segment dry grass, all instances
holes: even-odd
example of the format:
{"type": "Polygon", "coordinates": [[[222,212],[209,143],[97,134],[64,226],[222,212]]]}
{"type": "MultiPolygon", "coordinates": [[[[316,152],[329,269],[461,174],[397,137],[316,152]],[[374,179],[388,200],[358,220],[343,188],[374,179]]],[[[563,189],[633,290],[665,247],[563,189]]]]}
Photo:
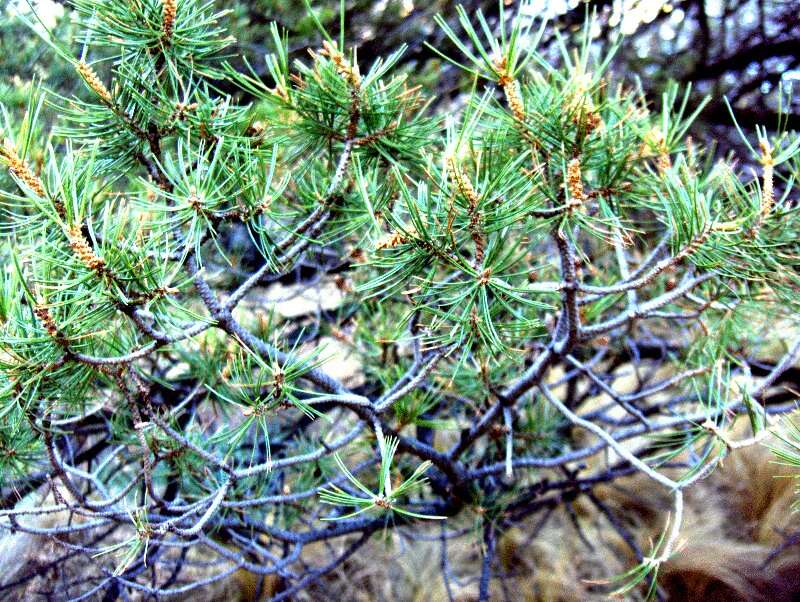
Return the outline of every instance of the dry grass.
{"type": "MultiPolygon", "coordinates": [[[[668,600],[783,601],[800,599],[800,546],[788,548],[765,566],[769,554],[783,542],[781,533],[796,531],[800,526],[797,515],[792,513],[791,504],[796,498],[793,480],[785,477],[788,469],[775,463],[772,454],[762,446],[736,450],[713,474],[687,492],[686,516],[682,533],[685,542],[680,553],[662,567],[659,581],[668,600]]],[[[498,578],[492,585],[492,600],[565,602],[608,599],[608,587],[596,584],[635,565],[635,556],[593,503],[583,496],[572,504],[583,535],[593,546],[590,550],[581,540],[566,510],[556,510],[536,537],[529,537],[537,518],[504,533],[498,545],[499,564],[508,576],[503,584],[498,578]]],[[[375,541],[321,585],[302,594],[301,600],[414,602],[448,600],[439,571],[439,546],[437,542],[405,542],[395,533],[388,542],[375,541]]],[[[633,534],[645,554],[651,539],[658,536],[670,507],[670,498],[649,480],[637,475],[596,489],[596,495],[633,534]]],[[[477,600],[480,551],[477,544],[462,543],[450,545],[450,565],[460,583],[453,583],[454,598],[460,602],[477,600]]]]}

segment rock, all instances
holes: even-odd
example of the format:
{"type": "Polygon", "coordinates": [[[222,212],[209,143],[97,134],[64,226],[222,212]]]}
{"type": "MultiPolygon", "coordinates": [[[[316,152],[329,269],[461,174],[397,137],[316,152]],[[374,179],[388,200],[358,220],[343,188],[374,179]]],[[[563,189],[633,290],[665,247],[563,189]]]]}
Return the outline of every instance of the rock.
{"type": "Polygon", "coordinates": [[[250,297],[265,309],[274,308],[277,314],[283,318],[290,319],[314,314],[321,310],[326,311],[332,311],[338,309],[344,301],[345,294],[331,279],[314,285],[302,284],[284,285],[280,283],[273,284],[250,297]]]}
{"type": "Polygon", "coordinates": [[[324,362],[322,368],[326,373],[343,382],[345,386],[352,389],[364,384],[365,378],[362,367],[362,361],[354,351],[344,342],[332,337],[322,337],[319,341],[320,357],[324,362]]]}

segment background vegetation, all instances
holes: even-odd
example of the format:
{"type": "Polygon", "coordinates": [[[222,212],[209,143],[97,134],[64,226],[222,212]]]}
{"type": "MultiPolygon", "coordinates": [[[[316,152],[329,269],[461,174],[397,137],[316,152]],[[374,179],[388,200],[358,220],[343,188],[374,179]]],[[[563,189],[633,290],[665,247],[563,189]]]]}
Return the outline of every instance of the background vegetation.
{"type": "Polygon", "coordinates": [[[39,2],[37,17],[18,1],[7,4],[2,26],[2,242],[0,484],[5,550],[3,592],[75,599],[178,595],[250,585],[252,597],[330,596],[332,575],[364,583],[368,597],[401,597],[389,554],[408,545],[435,558],[436,574],[408,579],[424,592],[435,582],[440,598],[532,596],[584,598],[614,591],[630,597],[792,596],[795,547],[791,487],[765,489],[771,457],[796,466],[798,430],[786,419],[796,400],[798,265],[796,179],[798,175],[796,3],[760,1],[464,3],[363,2],[303,3],[132,0],[125,2],[39,2]],[[737,555],[704,548],[703,521],[719,526],[712,536],[737,555]],[[742,534],[726,510],[738,499],[750,519],[742,534]],[[55,559],[45,560],[25,547],[45,536],[55,559]],[[551,582],[529,577],[540,566],[558,567],[551,582]],[[726,490],[725,474],[738,481],[738,496],[726,490]]]}

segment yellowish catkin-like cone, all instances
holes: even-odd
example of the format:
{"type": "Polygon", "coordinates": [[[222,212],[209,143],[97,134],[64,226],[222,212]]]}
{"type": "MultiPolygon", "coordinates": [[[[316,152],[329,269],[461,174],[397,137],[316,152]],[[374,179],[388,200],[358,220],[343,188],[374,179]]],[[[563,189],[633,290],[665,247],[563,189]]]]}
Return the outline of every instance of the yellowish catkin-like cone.
{"type": "Polygon", "coordinates": [[[69,241],[70,247],[77,258],[90,269],[96,271],[103,271],[106,265],[104,260],[95,254],[94,250],[84,236],[79,225],[74,225],[69,228],[67,234],[69,241]]]}
{"type": "Polygon", "coordinates": [[[521,122],[525,121],[526,115],[522,98],[520,92],[519,83],[515,80],[508,78],[503,78],[499,83],[503,89],[509,108],[516,119],[521,122]]]}
{"type": "Polygon", "coordinates": [[[469,179],[462,173],[457,165],[454,157],[450,156],[447,159],[447,166],[454,184],[469,202],[471,208],[477,207],[480,198],[469,179]]]}
{"type": "Polygon", "coordinates": [[[46,193],[41,180],[19,156],[16,149],[11,141],[6,139],[0,149],[0,156],[7,164],[9,172],[21,181],[39,197],[45,197],[46,193]]]}
{"type": "Polygon", "coordinates": [[[585,192],[582,177],[582,173],[580,159],[574,158],[567,164],[567,188],[570,197],[567,204],[570,210],[583,204],[587,198],[585,192]]]}
{"type": "Polygon", "coordinates": [[[768,141],[762,140],[760,144],[761,156],[761,162],[763,166],[763,179],[762,190],[761,209],[760,214],[762,218],[767,216],[771,211],[774,204],[774,161],[771,148],[768,141]]]}
{"type": "Polygon", "coordinates": [[[80,61],[77,65],[76,69],[81,76],[86,82],[89,87],[107,104],[111,105],[113,102],[112,96],[109,90],[102,82],[92,67],[84,61],[80,61]]]}
{"type": "Polygon", "coordinates": [[[177,0],[163,0],[162,21],[162,32],[164,40],[170,40],[174,32],[174,27],[177,10],[177,0]]]}
{"type": "Polygon", "coordinates": [[[447,156],[447,167],[454,185],[459,189],[461,193],[467,200],[469,204],[468,210],[470,219],[469,226],[471,236],[476,248],[475,256],[476,262],[480,264],[483,260],[484,256],[485,241],[480,225],[481,217],[478,208],[480,201],[480,197],[470,181],[460,170],[453,156],[447,156]]]}
{"type": "MultiPolygon", "coordinates": [[[[534,137],[525,125],[526,119],[526,112],[523,99],[521,93],[520,84],[508,70],[506,57],[502,57],[495,60],[493,64],[497,77],[497,85],[502,89],[509,109],[516,122],[516,128],[523,139],[535,150],[538,145],[534,137]]],[[[538,169],[537,161],[534,159],[535,169],[538,169]]]]}
{"type": "Polygon", "coordinates": [[[519,84],[508,71],[506,57],[502,57],[494,61],[494,67],[498,76],[497,84],[503,89],[509,108],[516,119],[521,122],[525,121],[525,113],[524,104],[520,93],[519,84]]]}

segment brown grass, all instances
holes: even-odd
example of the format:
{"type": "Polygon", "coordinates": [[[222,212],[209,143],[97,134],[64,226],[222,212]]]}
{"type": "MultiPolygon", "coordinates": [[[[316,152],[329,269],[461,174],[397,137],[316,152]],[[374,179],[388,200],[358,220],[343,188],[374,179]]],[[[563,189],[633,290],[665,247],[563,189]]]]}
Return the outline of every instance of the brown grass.
{"type": "MultiPolygon", "coordinates": [[[[765,567],[767,556],[783,542],[781,534],[798,530],[800,523],[790,507],[796,497],[793,478],[786,478],[787,468],[774,462],[774,456],[762,446],[735,450],[716,471],[687,492],[682,551],[661,568],[659,582],[668,600],[707,601],[779,601],[800,599],[800,546],[787,548],[765,567]]],[[[529,535],[538,518],[504,533],[498,544],[499,564],[508,575],[504,588],[499,579],[492,583],[492,600],[565,602],[609,599],[608,587],[593,583],[621,573],[636,564],[635,556],[597,508],[584,496],[572,503],[583,535],[594,545],[590,550],[582,543],[566,510],[556,510],[540,533],[531,540],[529,535]]],[[[405,543],[394,533],[388,542],[374,541],[344,568],[320,585],[303,593],[298,599],[319,601],[338,600],[417,602],[447,600],[439,569],[439,547],[437,542],[405,543]]],[[[665,490],[639,475],[597,488],[596,495],[631,532],[646,555],[649,541],[658,536],[671,505],[665,490]]],[[[479,575],[480,548],[467,536],[462,543],[450,545],[450,565],[458,578],[466,581],[479,575]]],[[[460,602],[477,600],[477,580],[453,585],[454,598],[460,602]]]]}

